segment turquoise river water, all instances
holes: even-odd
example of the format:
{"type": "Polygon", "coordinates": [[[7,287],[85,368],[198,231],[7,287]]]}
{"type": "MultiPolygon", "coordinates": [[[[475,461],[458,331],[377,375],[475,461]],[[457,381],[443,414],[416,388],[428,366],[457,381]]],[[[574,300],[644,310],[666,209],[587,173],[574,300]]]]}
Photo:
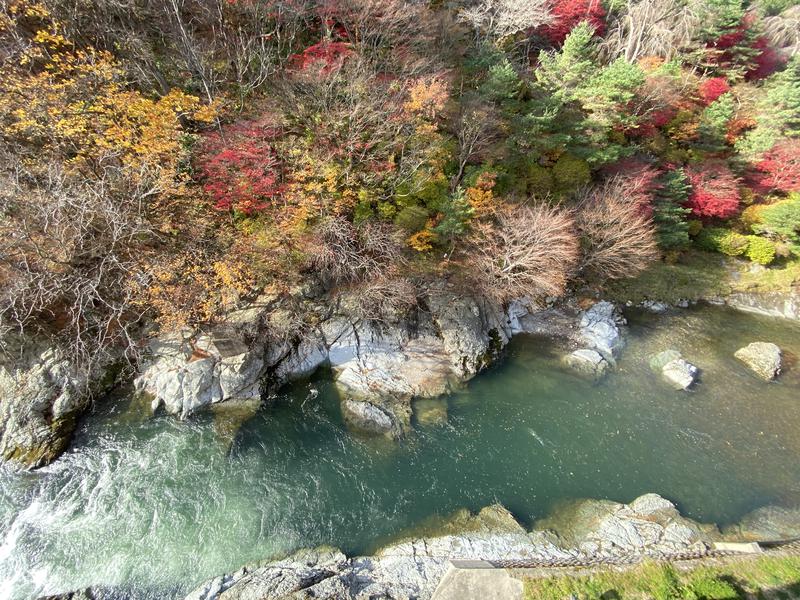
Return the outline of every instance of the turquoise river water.
{"type": "Polygon", "coordinates": [[[231,441],[210,414],[182,422],[168,416],[145,420],[123,400],[105,400],[82,422],[72,448],[52,465],[29,474],[0,470],[0,598],[27,598],[101,584],[132,591],[135,598],[178,598],[204,580],[247,563],[306,546],[332,543],[348,553],[366,553],[408,530],[464,506],[472,510],[500,501],[528,526],[567,498],[590,497],[629,501],[641,493],[655,491],[675,501],[686,516],[723,525],[764,504],[800,505],[800,365],[800,328],[786,321],[750,316],[715,307],[700,307],[662,315],[630,314],[629,339],[618,370],[597,386],[577,379],[559,369],[559,352],[549,339],[521,336],[512,341],[504,360],[432,409],[447,412],[447,421],[419,418],[411,435],[399,443],[366,439],[350,434],[341,421],[336,394],[326,373],[294,385],[246,422],[231,441]],[[646,356],[673,346],[703,370],[700,384],[690,393],[672,391],[649,371],[646,356]],[[776,383],[761,382],[732,356],[737,348],[756,339],[776,342],[785,350],[786,371],[776,383]]]}

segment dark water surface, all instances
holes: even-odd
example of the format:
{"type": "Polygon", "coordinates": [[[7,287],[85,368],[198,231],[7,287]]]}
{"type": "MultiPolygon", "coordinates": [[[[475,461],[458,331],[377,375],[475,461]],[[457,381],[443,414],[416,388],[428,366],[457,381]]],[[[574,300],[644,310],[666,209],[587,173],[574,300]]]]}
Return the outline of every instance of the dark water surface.
{"type": "Polygon", "coordinates": [[[82,422],[74,447],[54,465],[27,475],[0,471],[0,598],[26,598],[99,584],[136,588],[137,597],[178,597],[206,579],[252,561],[303,546],[333,544],[350,553],[367,552],[411,527],[462,507],[476,509],[500,501],[527,525],[545,515],[558,501],[582,496],[629,501],[641,493],[655,491],[673,500],[691,518],[725,524],[764,504],[800,505],[800,364],[800,327],[785,321],[751,316],[716,307],[703,307],[662,315],[632,314],[628,343],[617,371],[596,387],[559,370],[559,353],[550,341],[534,337],[515,338],[504,361],[443,402],[449,415],[446,423],[415,423],[415,432],[399,444],[353,437],[342,424],[335,391],[324,374],[292,387],[243,426],[230,446],[222,428],[209,414],[183,423],[169,417],[143,420],[123,401],[100,403],[94,415],[82,422]],[[649,371],[647,356],[672,347],[702,369],[702,381],[692,393],[673,392],[649,371]],[[760,340],[777,342],[786,351],[787,370],[776,383],[761,382],[732,356],[741,345],[760,340]]]}

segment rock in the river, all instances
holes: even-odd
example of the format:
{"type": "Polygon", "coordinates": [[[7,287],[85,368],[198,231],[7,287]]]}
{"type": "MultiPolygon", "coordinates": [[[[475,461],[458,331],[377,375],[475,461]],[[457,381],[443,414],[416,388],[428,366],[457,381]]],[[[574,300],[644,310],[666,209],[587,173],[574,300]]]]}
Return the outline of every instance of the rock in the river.
{"type": "Polygon", "coordinates": [[[595,350],[585,348],[581,348],[567,355],[562,359],[565,366],[582,376],[592,380],[599,380],[606,374],[610,367],[609,363],[600,353],[595,350]]]}
{"type": "Polygon", "coordinates": [[[426,426],[436,426],[446,423],[448,418],[448,406],[446,398],[421,398],[414,401],[412,406],[414,418],[419,425],[426,426]]]}
{"type": "Polygon", "coordinates": [[[667,364],[683,357],[679,351],[673,349],[669,349],[661,352],[650,357],[649,364],[651,369],[656,373],[660,373],[667,364]]]}
{"type": "Polygon", "coordinates": [[[649,363],[652,370],[661,374],[662,378],[674,388],[680,390],[687,390],[696,380],[700,370],[695,366],[683,359],[679,351],[671,349],[659,353],[651,357],[649,363]]]}
{"type": "Polygon", "coordinates": [[[395,422],[391,414],[388,410],[369,402],[350,399],[346,399],[341,404],[343,416],[347,423],[359,430],[368,433],[399,435],[401,432],[399,426],[395,422]]]}
{"type": "Polygon", "coordinates": [[[606,301],[599,301],[584,312],[580,317],[579,328],[579,338],[583,345],[600,353],[605,359],[613,364],[624,343],[619,326],[625,323],[624,319],[619,313],[615,305],[606,301]]]}
{"type": "Polygon", "coordinates": [[[500,505],[485,508],[476,517],[460,511],[439,529],[440,533],[423,538],[410,538],[386,546],[374,555],[346,559],[338,550],[322,549],[299,552],[287,558],[213,579],[188,596],[185,600],[275,600],[289,597],[299,599],[360,600],[369,598],[429,600],[447,571],[451,560],[534,560],[539,561],[595,558],[599,556],[625,556],[689,551],[704,548],[703,542],[718,539],[719,534],[715,527],[700,525],[682,517],[670,502],[654,494],[648,494],[627,505],[606,501],[583,501],[575,503],[541,525],[555,528],[558,536],[551,531],[537,530],[528,532],[500,505]]]}
{"type": "Polygon", "coordinates": [[[687,390],[695,381],[699,372],[698,368],[685,360],[681,358],[669,362],[662,368],[662,375],[665,380],[676,389],[683,390],[687,390]]]}
{"type": "Polygon", "coordinates": [[[776,506],[766,506],[755,510],[744,516],[739,523],[725,528],[724,533],[727,539],[734,541],[767,541],[792,539],[800,537],[800,507],[789,508],[776,506]]]}
{"type": "Polygon", "coordinates": [[[744,363],[755,373],[764,380],[770,381],[776,377],[780,372],[782,364],[781,357],[781,349],[776,345],[772,343],[762,342],[754,342],[740,349],[735,352],[735,357],[744,363]]]}
{"type": "Polygon", "coordinates": [[[670,307],[669,305],[663,302],[650,300],[645,300],[639,304],[639,306],[651,312],[656,313],[663,313],[667,311],[670,307]]]}

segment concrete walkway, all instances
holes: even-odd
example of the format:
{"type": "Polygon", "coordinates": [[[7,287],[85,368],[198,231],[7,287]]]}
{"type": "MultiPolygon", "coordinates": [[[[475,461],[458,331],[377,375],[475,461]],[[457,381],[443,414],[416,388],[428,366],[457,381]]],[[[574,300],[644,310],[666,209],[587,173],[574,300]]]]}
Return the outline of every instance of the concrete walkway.
{"type": "Polygon", "coordinates": [[[508,569],[495,569],[488,562],[480,561],[452,561],[449,569],[442,579],[433,595],[431,600],[521,600],[523,596],[523,583],[520,579],[513,577],[508,569]]]}

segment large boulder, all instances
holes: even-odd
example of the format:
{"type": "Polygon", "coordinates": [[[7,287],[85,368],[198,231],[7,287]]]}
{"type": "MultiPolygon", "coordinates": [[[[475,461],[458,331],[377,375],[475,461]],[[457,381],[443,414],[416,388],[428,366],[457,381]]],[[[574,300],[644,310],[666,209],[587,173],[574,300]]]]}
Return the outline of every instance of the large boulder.
{"type": "Polygon", "coordinates": [[[611,366],[605,358],[600,353],[595,350],[586,348],[580,348],[563,357],[562,361],[565,366],[579,375],[591,380],[600,380],[607,372],[611,366]]]}
{"type": "Polygon", "coordinates": [[[776,345],[772,343],[762,342],[754,342],[736,351],[734,356],[745,364],[757,375],[766,381],[770,381],[776,377],[780,372],[782,364],[782,356],[781,349],[776,345]]]}
{"type": "Polygon", "coordinates": [[[513,317],[509,317],[508,313],[500,306],[484,298],[468,296],[439,290],[431,292],[428,298],[428,306],[435,329],[442,342],[444,351],[449,357],[453,370],[463,378],[469,378],[493,362],[511,338],[511,323],[519,318],[524,307],[518,303],[512,305],[513,317]]]}
{"type": "Polygon", "coordinates": [[[155,339],[149,345],[147,362],[136,382],[137,388],[153,396],[155,400],[155,406],[162,403],[168,412],[184,418],[200,408],[227,400],[254,399],[260,397],[260,380],[264,373],[265,364],[261,353],[250,349],[233,330],[221,329],[193,338],[185,332],[168,335],[155,339]]]}
{"type": "Polygon", "coordinates": [[[75,426],[76,417],[88,405],[87,384],[85,377],[77,373],[72,365],[58,350],[47,348],[27,352],[22,359],[0,365],[0,457],[18,466],[32,468],[44,465],[55,459],[67,446],[75,426]]]}
{"type": "Polygon", "coordinates": [[[596,303],[581,314],[579,324],[579,339],[583,346],[595,350],[612,364],[622,348],[624,343],[620,328],[625,322],[615,305],[606,301],[601,301],[596,303]]]}
{"type": "Polygon", "coordinates": [[[565,546],[575,546],[588,555],[632,555],[659,552],[675,552],[691,549],[703,549],[705,541],[718,539],[720,535],[716,527],[698,524],[682,517],[672,503],[656,494],[647,494],[636,499],[628,505],[606,500],[581,500],[565,503],[550,517],[536,523],[536,529],[554,529],[565,546]]]}

